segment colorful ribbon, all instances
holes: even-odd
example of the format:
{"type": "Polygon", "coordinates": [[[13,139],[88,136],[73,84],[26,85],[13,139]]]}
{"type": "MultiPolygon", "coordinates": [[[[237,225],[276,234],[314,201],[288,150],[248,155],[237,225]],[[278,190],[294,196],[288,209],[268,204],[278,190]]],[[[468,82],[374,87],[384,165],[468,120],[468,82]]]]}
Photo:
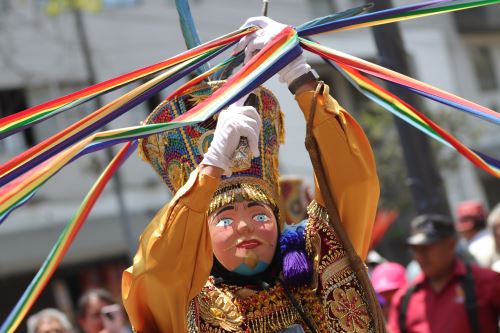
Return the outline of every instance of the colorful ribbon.
{"type": "Polygon", "coordinates": [[[303,37],[323,33],[329,33],[369,27],[411,19],[473,8],[496,4],[500,3],[500,0],[469,0],[465,1],[449,0],[436,0],[423,3],[393,8],[346,18],[329,22],[306,27],[301,29],[297,29],[299,36],[303,37]]]}
{"type": "Polygon", "coordinates": [[[48,282],[75,238],[98,198],[104,189],[109,180],[122,163],[127,159],[137,146],[137,142],[135,141],[126,144],[115,157],[101,175],[91,189],[83,201],[80,207],[70,221],[65,227],[42,265],[0,328],[0,333],[10,333],[15,331],[48,282]]]}
{"type": "MultiPolygon", "coordinates": [[[[199,105],[172,122],[164,124],[155,124],[98,133],[86,138],[20,177],[18,183],[4,187],[0,193],[1,209],[0,216],[4,216],[23,203],[44,183],[54,174],[73,159],[76,155],[83,152],[87,149],[92,149],[93,141],[107,140],[116,142],[148,135],[169,129],[202,121],[226,105],[238,99],[257,87],[261,82],[266,80],[273,75],[301,52],[295,31],[291,28],[287,28],[263,49],[247,64],[210,97],[199,105]],[[10,211],[3,208],[10,203],[10,211]]],[[[13,332],[17,327],[49,280],[55,269],[61,260],[103,188],[105,183],[116,169],[110,166],[105,176],[103,175],[86,199],[72,221],[66,228],[44,263],[0,329],[0,333],[13,332]]]]}
{"type": "MultiPolygon", "coordinates": [[[[5,186],[0,189],[0,221],[9,215],[12,210],[18,207],[28,199],[37,188],[41,186],[51,177],[78,155],[84,154],[86,150],[95,150],[96,143],[102,147],[146,136],[203,121],[207,119],[216,112],[231,103],[250,92],[288,63],[290,58],[294,58],[301,52],[295,31],[288,27],[263,49],[247,64],[209,98],[181,116],[168,123],[154,124],[107,131],[98,133],[87,137],[59,153],[52,159],[38,166],[27,163],[30,169],[16,183],[5,186]]],[[[123,98],[131,96],[125,95],[123,98]]]]}
{"type": "MultiPolygon", "coordinates": [[[[201,43],[198,32],[195,26],[188,1],[186,0],[175,0],[176,7],[178,14],[181,29],[183,37],[186,43],[187,49],[191,49],[196,47],[200,45],[201,43]]],[[[210,67],[207,63],[196,70],[196,74],[200,75],[209,70],[210,67]]]]}
{"type": "Polygon", "coordinates": [[[462,110],[481,118],[500,125],[500,114],[492,110],[475,103],[409,77],[399,73],[356,57],[343,53],[314,42],[301,38],[300,41],[303,48],[319,55],[322,57],[355,69],[364,73],[372,75],[390,82],[398,84],[422,95],[427,97],[432,96],[435,100],[462,110]]]}
{"type": "Polygon", "coordinates": [[[479,153],[471,149],[464,145],[422,113],[364,76],[356,70],[344,65],[339,65],[339,70],[361,92],[370,99],[383,107],[392,113],[443,144],[454,149],[465,157],[476,166],[496,177],[500,178],[500,162],[484,154],[479,153]]]}
{"type": "Polygon", "coordinates": [[[93,113],[36,145],[26,151],[0,166],[0,187],[47,159],[98,129],[153,95],[189,73],[196,67],[212,58],[233,44],[229,44],[205,52],[205,53],[172,67],[164,73],[145,83],[126,94],[114,100],[93,113]]]}
{"type": "Polygon", "coordinates": [[[157,73],[166,69],[184,62],[213,50],[237,41],[242,37],[255,31],[257,28],[252,27],[233,32],[189,50],[159,63],[145,67],[72,93],[0,119],[0,139],[52,117],[57,114],[68,110],[100,95],[112,91],[125,85],[145,77],[149,75],[157,73]]]}

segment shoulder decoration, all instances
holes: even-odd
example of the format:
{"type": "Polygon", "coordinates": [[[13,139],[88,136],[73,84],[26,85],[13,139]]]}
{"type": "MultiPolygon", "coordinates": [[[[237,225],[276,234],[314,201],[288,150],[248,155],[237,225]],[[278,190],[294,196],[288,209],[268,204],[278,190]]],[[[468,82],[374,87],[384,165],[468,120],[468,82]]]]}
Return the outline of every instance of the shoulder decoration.
{"type": "Polygon", "coordinates": [[[314,274],[318,289],[325,305],[326,314],[333,326],[333,331],[338,332],[360,333],[373,332],[374,328],[368,309],[366,296],[364,291],[349,263],[345,249],[335,232],[328,224],[328,215],[325,208],[314,201],[308,206],[309,220],[306,230],[306,246],[309,256],[313,258],[314,274]]]}

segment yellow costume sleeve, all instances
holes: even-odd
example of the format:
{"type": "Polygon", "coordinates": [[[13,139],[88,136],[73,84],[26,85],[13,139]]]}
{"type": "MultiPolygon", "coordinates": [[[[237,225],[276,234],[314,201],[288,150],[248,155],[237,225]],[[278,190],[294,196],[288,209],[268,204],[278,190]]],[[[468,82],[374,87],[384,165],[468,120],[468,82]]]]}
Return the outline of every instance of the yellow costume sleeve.
{"type": "Polygon", "coordinates": [[[124,272],[122,280],[122,293],[123,301],[132,325],[137,332],[186,332],[186,314],[189,303],[201,290],[208,279],[212,265],[213,254],[206,216],[209,203],[219,183],[219,179],[200,173],[195,169],[186,184],[177,192],[172,201],[159,211],[140,237],[140,244],[132,265],[124,272]]]}
{"type": "MultiPolygon", "coordinates": [[[[325,85],[323,91],[318,98],[312,129],[313,135],[318,143],[321,157],[321,162],[326,173],[327,185],[330,189],[338,208],[342,224],[354,248],[363,261],[366,257],[371,237],[373,223],[375,218],[379,193],[379,185],[373,153],[370,145],[360,125],[343,109],[339,106],[338,102],[329,95],[329,88],[325,85]]],[[[308,122],[315,91],[304,91],[295,97],[308,122]]],[[[321,196],[320,191],[316,180],[316,201],[324,207],[324,201],[321,196]]]]}

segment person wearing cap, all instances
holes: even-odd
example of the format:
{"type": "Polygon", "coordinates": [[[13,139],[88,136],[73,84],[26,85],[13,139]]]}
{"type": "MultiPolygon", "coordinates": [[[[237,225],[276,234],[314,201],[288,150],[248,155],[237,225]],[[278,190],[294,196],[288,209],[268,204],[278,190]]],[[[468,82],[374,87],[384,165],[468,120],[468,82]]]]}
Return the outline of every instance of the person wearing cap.
{"type": "Polygon", "coordinates": [[[452,220],[445,216],[429,214],[416,217],[411,223],[411,235],[407,240],[414,257],[421,267],[422,271],[408,287],[401,290],[395,295],[393,304],[390,309],[389,322],[389,328],[392,333],[426,333],[430,332],[479,333],[496,333],[500,312],[500,274],[474,265],[466,264],[456,255],[455,249],[457,241],[457,235],[452,220]]]}
{"type": "Polygon", "coordinates": [[[394,262],[383,262],[375,267],[371,275],[372,284],[376,293],[384,299],[384,304],[382,308],[384,312],[384,316],[388,319],[389,311],[393,298],[393,297],[398,290],[406,286],[407,280],[405,267],[398,263],[394,262]]]}
{"type": "Polygon", "coordinates": [[[486,226],[486,219],[487,215],[485,207],[481,202],[472,200],[459,203],[456,210],[457,216],[457,220],[455,224],[457,230],[466,242],[466,247],[468,251],[472,256],[477,264],[483,267],[489,267],[493,264],[494,248],[494,240],[490,230],[486,226]]]}
{"type": "MultiPolygon", "coordinates": [[[[139,247],[132,266],[124,272],[122,282],[122,298],[135,332],[218,332],[384,332],[383,318],[362,261],[366,256],[377,205],[379,188],[372,150],[362,128],[338,104],[329,94],[329,88],[314,77],[303,56],[299,56],[280,71],[279,76],[294,94],[309,126],[308,139],[312,135],[318,147],[310,149],[318,153],[319,159],[313,159],[317,178],[314,200],[307,208],[307,221],[287,225],[285,215],[280,206],[278,149],[283,137],[283,116],[274,95],[267,88],[259,87],[250,94],[203,123],[151,136],[140,142],[139,147],[142,157],[150,163],[174,193],[173,199],[159,212],[141,235],[139,247]],[[246,145],[251,156],[247,164],[240,148],[246,145]],[[332,210],[329,191],[333,194],[338,211],[332,210]]],[[[157,107],[145,123],[167,122],[205,100],[224,83],[208,82],[192,87],[157,107]]],[[[267,18],[253,18],[246,23],[261,27],[254,37],[241,41],[247,60],[286,27],[267,18]]]]}

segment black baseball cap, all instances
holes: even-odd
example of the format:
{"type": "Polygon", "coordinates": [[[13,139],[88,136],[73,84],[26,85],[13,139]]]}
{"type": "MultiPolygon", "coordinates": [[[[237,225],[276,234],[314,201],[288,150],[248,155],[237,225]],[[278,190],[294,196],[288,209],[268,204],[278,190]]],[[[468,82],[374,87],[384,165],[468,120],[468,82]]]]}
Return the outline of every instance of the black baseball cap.
{"type": "Polygon", "coordinates": [[[447,216],[434,214],[426,214],[424,215],[419,215],[411,221],[411,234],[407,241],[407,245],[428,245],[440,240],[451,237],[455,237],[456,233],[453,221],[449,218],[447,216]]]}

